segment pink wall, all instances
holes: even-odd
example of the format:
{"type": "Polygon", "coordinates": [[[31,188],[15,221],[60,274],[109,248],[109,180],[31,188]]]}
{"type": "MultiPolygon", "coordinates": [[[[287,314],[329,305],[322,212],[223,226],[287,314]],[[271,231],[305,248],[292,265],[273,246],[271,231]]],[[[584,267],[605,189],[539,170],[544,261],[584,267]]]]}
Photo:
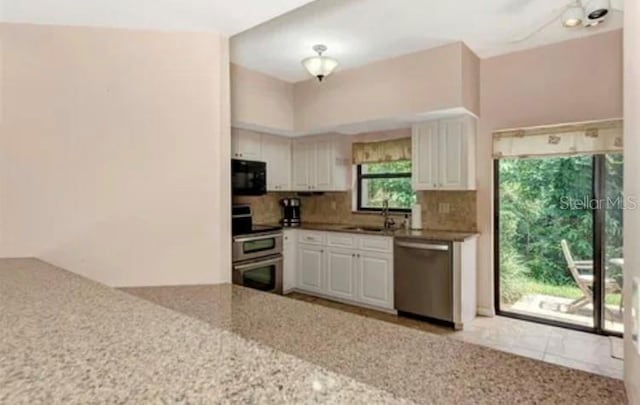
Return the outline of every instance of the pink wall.
{"type": "MultiPolygon", "coordinates": [[[[297,131],[308,132],[317,129],[415,114],[450,108],[463,107],[463,88],[468,82],[463,80],[463,53],[467,56],[464,61],[469,60],[466,48],[461,42],[370,64],[361,67],[337,72],[321,84],[314,79],[296,83],[294,91],[295,97],[295,127],[297,131]]],[[[474,63],[469,63],[466,67],[472,67],[474,63]]]]}
{"type": "Polygon", "coordinates": [[[482,60],[481,65],[480,93],[481,97],[480,116],[478,127],[477,165],[478,181],[478,225],[481,232],[479,251],[478,300],[482,312],[493,312],[493,285],[492,180],[491,135],[494,130],[507,128],[572,122],[622,117],[622,31],[615,31],[585,38],[482,60]]]}
{"type": "Polygon", "coordinates": [[[468,110],[476,114],[480,114],[480,60],[474,52],[464,44],[462,44],[462,81],[461,79],[462,106],[468,110]]]}
{"type": "MultiPolygon", "coordinates": [[[[625,182],[624,187],[626,195],[637,199],[640,195],[640,183],[637,177],[640,170],[640,4],[636,1],[626,1],[625,5],[624,56],[625,54],[624,78],[625,97],[624,101],[625,119],[625,182]]],[[[624,212],[625,238],[625,309],[625,351],[624,355],[625,371],[625,382],[630,404],[640,404],[640,355],[631,340],[633,321],[631,316],[631,283],[632,277],[640,278],[640,253],[638,249],[638,240],[640,240],[640,210],[628,210],[624,212]]]]}
{"type": "Polygon", "coordinates": [[[234,126],[268,130],[277,130],[274,132],[285,132],[294,130],[294,85],[261,73],[253,71],[235,64],[231,64],[231,119],[234,126]]]}
{"type": "Polygon", "coordinates": [[[150,32],[128,30],[4,24],[0,25],[3,47],[3,111],[0,144],[0,211],[1,229],[0,252],[2,256],[35,256],[88,277],[115,286],[163,285],[228,282],[230,278],[228,163],[229,151],[229,85],[227,39],[215,34],[150,32]]]}

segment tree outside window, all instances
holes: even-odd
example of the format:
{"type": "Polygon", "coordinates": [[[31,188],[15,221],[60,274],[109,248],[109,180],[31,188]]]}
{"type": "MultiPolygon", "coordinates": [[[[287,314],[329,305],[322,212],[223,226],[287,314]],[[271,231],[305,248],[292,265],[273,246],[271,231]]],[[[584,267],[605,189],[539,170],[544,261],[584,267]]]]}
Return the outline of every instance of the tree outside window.
{"type": "Polygon", "coordinates": [[[411,207],[416,201],[416,193],[413,191],[411,181],[411,160],[394,162],[362,164],[357,166],[358,182],[358,210],[365,211],[381,211],[384,201],[388,199],[390,211],[409,212],[411,207]]]}

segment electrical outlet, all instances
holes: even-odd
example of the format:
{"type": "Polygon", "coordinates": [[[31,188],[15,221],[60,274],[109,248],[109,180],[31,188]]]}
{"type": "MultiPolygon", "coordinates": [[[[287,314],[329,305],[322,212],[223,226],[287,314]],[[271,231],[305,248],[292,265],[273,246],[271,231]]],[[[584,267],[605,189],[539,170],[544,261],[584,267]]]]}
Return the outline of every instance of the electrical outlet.
{"type": "Polygon", "coordinates": [[[450,213],[450,204],[448,203],[439,203],[438,206],[438,212],[442,214],[446,214],[450,213]]]}

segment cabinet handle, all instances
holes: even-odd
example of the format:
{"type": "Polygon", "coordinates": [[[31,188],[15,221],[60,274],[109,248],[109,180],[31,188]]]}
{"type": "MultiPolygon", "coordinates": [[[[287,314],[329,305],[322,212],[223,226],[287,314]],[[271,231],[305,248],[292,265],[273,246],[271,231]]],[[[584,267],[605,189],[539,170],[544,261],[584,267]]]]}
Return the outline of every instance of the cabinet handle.
{"type": "Polygon", "coordinates": [[[362,256],[359,254],[357,254],[357,257],[360,258],[362,256]]]}

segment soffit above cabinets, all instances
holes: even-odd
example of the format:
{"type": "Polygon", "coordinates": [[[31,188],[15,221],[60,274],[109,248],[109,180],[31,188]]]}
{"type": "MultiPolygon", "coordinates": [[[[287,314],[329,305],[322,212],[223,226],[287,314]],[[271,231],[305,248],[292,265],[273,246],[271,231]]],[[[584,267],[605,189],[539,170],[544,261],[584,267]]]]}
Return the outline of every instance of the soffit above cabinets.
{"type": "Polygon", "coordinates": [[[2,0],[0,22],[6,22],[120,28],[143,29],[170,31],[218,32],[228,36],[236,34],[310,2],[310,0],[274,0],[264,1],[242,0],[68,0],[44,1],[40,0],[2,0]]]}
{"type": "Polygon", "coordinates": [[[258,125],[242,122],[233,122],[232,126],[236,128],[276,135],[285,136],[294,138],[299,137],[331,133],[346,135],[353,135],[365,133],[384,131],[390,131],[398,129],[409,128],[414,124],[426,121],[456,117],[457,116],[466,115],[477,118],[477,116],[465,108],[455,108],[445,109],[410,115],[378,120],[373,120],[337,126],[318,128],[308,132],[299,132],[258,125]]]}

